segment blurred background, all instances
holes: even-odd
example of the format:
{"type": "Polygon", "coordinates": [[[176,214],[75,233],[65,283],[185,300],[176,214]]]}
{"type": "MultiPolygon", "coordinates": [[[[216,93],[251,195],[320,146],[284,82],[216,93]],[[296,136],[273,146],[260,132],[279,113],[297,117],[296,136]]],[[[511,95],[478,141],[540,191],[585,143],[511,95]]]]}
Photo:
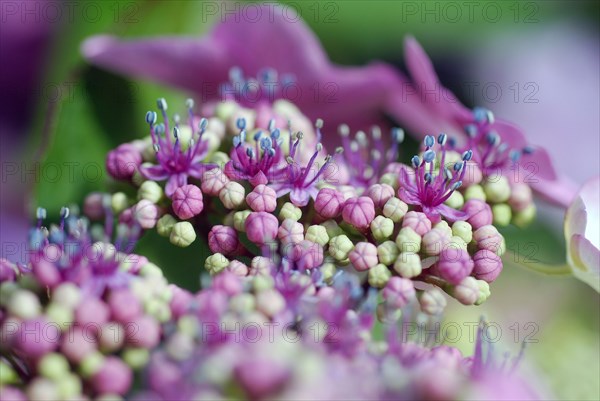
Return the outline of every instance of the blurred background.
{"type": "MultiPolygon", "coordinates": [[[[27,226],[37,205],[46,207],[54,219],[64,204],[81,204],[87,192],[108,189],[111,184],[102,169],[106,152],[119,144],[146,135],[143,113],[154,106],[156,97],[166,97],[171,104],[181,104],[189,94],[150,82],[127,79],[87,65],[78,51],[82,40],[91,35],[105,33],[126,37],[169,35],[203,35],[220,16],[221,10],[245,6],[244,2],[227,3],[192,1],[106,1],[70,2],[2,1],[0,13],[0,117],[2,177],[1,206],[1,229],[2,257],[22,261],[27,226]]],[[[580,184],[599,172],[600,122],[598,117],[600,85],[599,20],[600,2],[594,1],[339,1],[282,2],[295,9],[316,34],[334,63],[360,65],[378,58],[403,69],[402,37],[412,33],[431,56],[443,84],[451,89],[467,106],[487,106],[499,116],[521,125],[532,143],[547,146],[559,170],[580,184]]],[[[465,308],[452,303],[438,340],[458,345],[466,354],[472,353],[471,324],[484,315],[498,330],[498,347],[516,354],[525,341],[525,368],[539,371],[543,381],[559,399],[600,400],[600,298],[591,288],[573,279],[544,277],[525,271],[507,259],[504,274],[494,283],[490,300],[484,306],[465,308]]],[[[551,263],[564,263],[563,210],[542,204],[538,222],[524,232],[509,228],[506,233],[508,249],[551,263]]],[[[139,250],[161,265],[171,265],[167,277],[193,289],[207,249],[201,244],[177,251],[163,239],[151,235],[140,242],[139,250]]]]}

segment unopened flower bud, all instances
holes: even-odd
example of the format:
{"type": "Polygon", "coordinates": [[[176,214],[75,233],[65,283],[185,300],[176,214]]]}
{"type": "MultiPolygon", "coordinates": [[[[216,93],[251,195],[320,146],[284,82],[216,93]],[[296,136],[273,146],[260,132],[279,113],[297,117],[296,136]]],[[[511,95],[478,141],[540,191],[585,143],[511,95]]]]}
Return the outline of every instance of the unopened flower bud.
{"type": "Polygon", "coordinates": [[[498,226],[505,226],[509,225],[512,217],[512,210],[508,204],[500,203],[502,204],[496,204],[492,206],[493,223],[498,226]]]}
{"type": "Polygon", "coordinates": [[[402,277],[406,278],[410,278],[418,276],[422,271],[422,265],[421,260],[418,254],[414,253],[406,252],[408,253],[401,253],[396,259],[393,266],[394,270],[402,277]]]}
{"type": "Polygon", "coordinates": [[[426,290],[422,293],[419,299],[421,310],[425,313],[435,316],[442,314],[447,304],[446,297],[445,299],[443,292],[439,288],[435,287],[426,290]]]}
{"type": "Polygon", "coordinates": [[[221,253],[225,255],[232,255],[238,250],[239,244],[237,233],[232,227],[221,225],[214,225],[211,229],[208,235],[208,243],[210,250],[214,253],[221,253]]]}
{"type": "Polygon", "coordinates": [[[511,192],[510,185],[507,178],[503,176],[497,176],[493,181],[489,181],[484,184],[484,189],[486,196],[487,200],[494,203],[500,203],[505,202],[509,199],[511,192]]]}
{"type": "Polygon", "coordinates": [[[324,218],[329,219],[336,218],[341,212],[345,201],[343,195],[338,191],[334,189],[326,188],[322,188],[318,193],[314,204],[315,210],[318,214],[324,218]]]}
{"type": "Polygon", "coordinates": [[[377,250],[376,246],[368,242],[358,242],[354,248],[349,254],[350,261],[356,270],[361,271],[365,271],[376,265],[378,263],[377,250]]]}
{"type": "Polygon", "coordinates": [[[297,221],[302,217],[302,210],[293,204],[289,202],[286,202],[282,207],[279,213],[279,219],[282,221],[286,219],[291,219],[297,221]]]}
{"type": "Polygon", "coordinates": [[[319,268],[323,281],[329,284],[331,283],[331,281],[335,274],[337,270],[335,264],[331,263],[325,263],[319,268]]]}
{"type": "Polygon", "coordinates": [[[291,259],[296,263],[300,271],[312,269],[320,266],[323,262],[324,257],[323,252],[323,248],[321,245],[305,240],[293,245],[292,250],[292,255],[291,259]]]}
{"type": "Polygon", "coordinates": [[[479,289],[479,295],[477,300],[474,305],[480,305],[488,299],[491,294],[489,285],[486,281],[482,280],[477,280],[477,282],[479,289]]]}
{"type": "Polygon", "coordinates": [[[161,187],[154,181],[146,181],[139,187],[137,196],[139,200],[146,199],[153,203],[158,203],[163,195],[163,191],[161,187]]]}
{"type": "Polygon", "coordinates": [[[204,266],[207,271],[212,275],[218,274],[222,271],[228,266],[230,262],[224,255],[219,253],[214,254],[210,255],[206,258],[204,266]]]}
{"type": "Polygon", "coordinates": [[[175,224],[177,223],[177,221],[173,216],[169,214],[165,214],[158,220],[157,225],[157,230],[158,234],[164,237],[169,237],[175,224]]]}
{"type": "Polygon", "coordinates": [[[182,247],[187,247],[196,240],[196,234],[193,227],[191,223],[187,222],[177,222],[173,227],[169,237],[171,243],[177,246],[182,247]]]}
{"type": "Polygon", "coordinates": [[[423,236],[422,241],[421,248],[424,253],[431,256],[439,255],[449,242],[450,238],[446,231],[442,229],[437,228],[433,228],[423,236]]]}
{"type": "Polygon", "coordinates": [[[345,203],[342,210],[342,216],[344,221],[359,229],[366,229],[375,217],[375,206],[373,201],[370,197],[362,196],[361,197],[348,199],[345,203]]]}
{"type": "Polygon", "coordinates": [[[465,201],[472,200],[472,199],[479,200],[483,201],[484,203],[486,201],[486,197],[485,192],[482,186],[480,185],[471,185],[473,186],[468,186],[465,191],[464,196],[465,201]]]}
{"type": "Polygon", "coordinates": [[[245,223],[245,231],[249,240],[258,245],[263,245],[274,240],[277,236],[278,226],[277,218],[273,215],[266,212],[252,212],[247,216],[245,223]]]}
{"type": "Polygon", "coordinates": [[[520,228],[524,228],[528,226],[535,218],[536,214],[536,207],[534,203],[531,204],[521,211],[516,212],[513,216],[512,223],[516,226],[520,228]]]}
{"type": "Polygon", "coordinates": [[[350,251],[354,248],[352,241],[345,235],[339,235],[330,239],[329,244],[329,254],[338,261],[342,261],[348,258],[350,251]]]}
{"type": "Polygon", "coordinates": [[[327,220],[320,224],[326,229],[329,238],[332,238],[338,235],[344,234],[344,230],[339,226],[335,220],[327,220]]]}
{"type": "Polygon", "coordinates": [[[399,250],[394,241],[385,241],[377,247],[377,251],[379,260],[383,265],[389,266],[393,264],[397,258],[399,254],[399,250]]]}
{"type": "Polygon", "coordinates": [[[50,379],[59,379],[63,375],[70,371],[70,367],[68,362],[66,358],[62,355],[57,353],[48,353],[41,358],[38,362],[38,372],[43,376],[50,379]]]}
{"type": "Polygon", "coordinates": [[[136,204],[133,208],[133,215],[135,220],[142,228],[146,229],[150,229],[155,226],[159,216],[159,212],[157,206],[148,200],[144,199],[136,204]]]}
{"type": "Polygon", "coordinates": [[[233,214],[233,223],[232,223],[235,229],[240,232],[245,232],[245,223],[247,218],[250,214],[252,210],[241,210],[243,211],[238,211],[233,214]]]}
{"type": "Polygon", "coordinates": [[[235,275],[240,277],[244,277],[248,275],[249,271],[248,266],[241,262],[237,260],[231,260],[227,268],[227,270],[235,275]]]}
{"type": "Polygon", "coordinates": [[[512,185],[510,197],[508,201],[509,204],[515,212],[519,212],[524,210],[531,205],[532,201],[532,191],[529,185],[522,183],[513,183],[512,185]]]}
{"type": "Polygon", "coordinates": [[[393,198],[395,193],[394,189],[390,186],[386,184],[373,184],[367,189],[366,194],[368,197],[372,199],[376,208],[382,208],[386,203],[389,199],[393,198]]]}
{"type": "Polygon", "coordinates": [[[106,165],[108,173],[114,178],[118,180],[129,180],[138,169],[138,168],[142,162],[142,157],[140,151],[133,145],[126,143],[109,152],[106,159],[106,165]]]}
{"type": "Polygon", "coordinates": [[[399,186],[399,180],[397,175],[393,173],[386,173],[381,176],[380,181],[381,184],[386,184],[390,186],[394,189],[394,191],[398,190],[399,186]]]}
{"type": "Polygon", "coordinates": [[[421,247],[422,239],[420,235],[415,232],[412,228],[408,227],[403,227],[399,232],[395,240],[396,245],[401,252],[409,252],[416,253],[420,251],[421,247]]]}
{"type": "Polygon", "coordinates": [[[463,239],[467,244],[471,242],[473,236],[472,229],[471,225],[467,222],[463,221],[455,221],[452,226],[452,234],[459,237],[463,239]]]}
{"type": "Polygon", "coordinates": [[[268,276],[275,267],[271,259],[261,256],[257,256],[252,259],[250,269],[250,275],[258,275],[262,274],[268,276]]]}
{"type": "Polygon", "coordinates": [[[225,207],[229,209],[234,209],[243,204],[245,199],[245,190],[243,186],[237,182],[233,181],[229,181],[219,192],[219,198],[225,207]]]}
{"type": "Polygon", "coordinates": [[[220,168],[214,168],[203,172],[201,180],[201,188],[202,192],[210,196],[218,196],[220,192],[226,184],[230,182],[229,178],[225,174],[220,168]]]}
{"type": "Polygon", "coordinates": [[[302,224],[294,220],[290,219],[285,219],[281,224],[278,230],[277,236],[283,245],[294,244],[304,240],[304,228],[302,224]]]}
{"type": "Polygon", "coordinates": [[[388,238],[393,234],[394,228],[394,224],[392,220],[383,216],[379,215],[370,223],[370,228],[374,238],[378,241],[382,241],[388,238]]]}
{"type": "Polygon", "coordinates": [[[387,201],[383,207],[383,216],[390,218],[393,222],[398,223],[404,217],[408,210],[408,205],[404,202],[398,198],[392,197],[387,201]]]}
{"type": "Polygon", "coordinates": [[[246,201],[252,210],[258,212],[262,211],[267,212],[272,212],[276,209],[277,203],[277,199],[276,192],[271,188],[265,185],[261,184],[255,187],[246,197],[246,201]]]}
{"type": "Polygon", "coordinates": [[[389,306],[398,309],[402,308],[408,304],[415,296],[415,289],[412,281],[406,278],[392,277],[388,282],[382,292],[383,299],[386,301],[389,306]]]}
{"type": "Polygon", "coordinates": [[[100,192],[94,192],[86,196],[84,203],[83,210],[85,215],[92,220],[101,220],[104,216],[104,198],[106,195],[100,192]]]}
{"type": "Polygon", "coordinates": [[[461,237],[457,236],[453,236],[451,237],[450,237],[449,241],[446,245],[447,248],[460,249],[467,251],[468,249],[468,245],[461,237]]]}
{"type": "Polygon", "coordinates": [[[485,225],[488,225],[492,223],[492,214],[490,206],[482,201],[473,199],[467,201],[463,206],[462,210],[470,216],[467,220],[470,225],[475,229],[477,229],[485,225]]]}
{"type": "Polygon", "coordinates": [[[7,307],[9,313],[22,319],[31,319],[37,317],[41,311],[41,306],[38,297],[33,293],[27,290],[20,289],[15,291],[14,291],[10,297],[7,307]]]}
{"type": "Polygon", "coordinates": [[[480,280],[483,280],[489,283],[493,282],[498,277],[502,270],[503,266],[501,258],[494,252],[483,249],[474,254],[474,266],[473,273],[474,277],[480,280]]]}
{"type": "Polygon", "coordinates": [[[423,212],[410,211],[403,217],[402,227],[409,227],[413,229],[416,233],[422,236],[426,233],[431,230],[431,222],[423,212]]]}
{"type": "Polygon", "coordinates": [[[467,251],[459,249],[446,248],[440,254],[440,258],[437,264],[437,268],[442,278],[452,284],[458,285],[464,278],[471,274],[474,266],[474,263],[467,251]]]}
{"type": "Polygon", "coordinates": [[[172,196],[172,207],[174,212],[180,219],[185,220],[189,219],[201,213],[203,209],[203,196],[201,190],[195,185],[189,184],[180,187],[176,189],[172,196]]]}
{"type": "Polygon", "coordinates": [[[305,239],[319,244],[324,247],[329,241],[329,237],[326,228],[322,225],[311,225],[306,229],[305,239]]]}
{"type": "Polygon", "coordinates": [[[479,297],[479,285],[476,279],[472,277],[468,276],[463,279],[458,285],[456,285],[452,291],[452,296],[464,305],[472,305],[476,303],[479,297]]]}
{"type": "Polygon", "coordinates": [[[383,264],[378,264],[368,270],[368,282],[372,287],[379,288],[383,288],[387,284],[391,277],[391,273],[387,267],[383,264]]]}
{"type": "Polygon", "coordinates": [[[286,304],[285,300],[281,294],[273,288],[268,290],[260,291],[256,296],[256,309],[260,311],[269,317],[272,317],[284,310],[286,304]]]}
{"type": "Polygon", "coordinates": [[[111,203],[112,211],[117,214],[118,214],[125,210],[129,205],[127,197],[125,193],[121,192],[116,192],[118,193],[113,194],[111,198],[111,203]]]}

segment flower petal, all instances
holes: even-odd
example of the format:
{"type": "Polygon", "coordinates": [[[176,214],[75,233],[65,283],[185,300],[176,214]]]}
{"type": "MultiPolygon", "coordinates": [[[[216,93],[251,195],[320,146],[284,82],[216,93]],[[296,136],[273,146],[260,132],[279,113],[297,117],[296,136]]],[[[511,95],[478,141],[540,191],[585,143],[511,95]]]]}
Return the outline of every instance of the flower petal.
{"type": "Polygon", "coordinates": [[[470,217],[468,213],[452,208],[444,204],[442,204],[436,207],[438,212],[452,222],[461,220],[465,220],[470,217]]]}
{"type": "Polygon", "coordinates": [[[573,274],[582,281],[588,284],[598,292],[600,292],[600,250],[596,247],[586,238],[580,235],[576,235],[572,237],[568,247],[568,261],[572,269],[573,274]]]}
{"type": "Polygon", "coordinates": [[[167,184],[165,188],[165,193],[168,197],[172,196],[176,189],[187,184],[187,174],[185,173],[178,173],[180,174],[175,174],[170,176],[168,180],[167,184]]]}
{"type": "Polygon", "coordinates": [[[156,181],[162,181],[168,179],[169,175],[161,165],[156,165],[152,166],[140,166],[139,168],[140,172],[146,179],[156,181]]]}

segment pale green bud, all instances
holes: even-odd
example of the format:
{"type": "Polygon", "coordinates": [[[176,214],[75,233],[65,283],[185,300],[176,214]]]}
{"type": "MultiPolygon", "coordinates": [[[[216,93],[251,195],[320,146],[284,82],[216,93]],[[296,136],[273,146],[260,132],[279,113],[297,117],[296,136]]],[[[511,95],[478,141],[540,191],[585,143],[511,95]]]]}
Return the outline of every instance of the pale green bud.
{"type": "Polygon", "coordinates": [[[503,256],[506,250],[506,242],[504,237],[502,235],[501,237],[501,241],[500,246],[498,246],[495,252],[499,257],[503,256]]]}
{"type": "Polygon", "coordinates": [[[327,220],[320,224],[325,228],[330,239],[336,236],[344,234],[344,231],[340,227],[335,220],[327,220]]]}
{"type": "Polygon", "coordinates": [[[462,304],[465,305],[472,305],[476,303],[479,297],[479,286],[476,279],[473,277],[470,276],[466,277],[457,285],[450,291],[452,296],[462,304]]]}
{"type": "Polygon", "coordinates": [[[58,324],[61,329],[65,328],[74,321],[73,318],[74,317],[73,310],[54,301],[53,300],[46,308],[45,314],[51,322],[58,324]]]}
{"type": "Polygon", "coordinates": [[[388,238],[393,234],[394,228],[394,222],[390,219],[383,216],[379,215],[370,223],[370,228],[374,238],[378,241],[382,241],[388,238]]]}
{"type": "Polygon", "coordinates": [[[141,184],[138,190],[137,196],[138,200],[146,199],[155,204],[159,202],[163,195],[163,191],[161,187],[154,181],[146,181],[141,184]]]}
{"type": "Polygon", "coordinates": [[[403,227],[399,232],[395,240],[396,245],[401,252],[411,252],[415,253],[420,251],[422,239],[420,235],[415,232],[412,228],[408,227],[403,227]]]}
{"type": "Polygon", "coordinates": [[[243,211],[238,211],[233,214],[233,225],[236,230],[240,232],[245,232],[245,224],[246,218],[250,215],[251,211],[249,210],[241,210],[243,211]]]}
{"type": "Polygon", "coordinates": [[[52,297],[53,302],[61,305],[66,307],[70,309],[75,309],[79,304],[81,297],[81,293],[79,289],[75,284],[67,282],[68,283],[63,283],[58,286],[53,290],[52,297]]]}
{"type": "Polygon", "coordinates": [[[399,186],[399,179],[397,175],[393,173],[386,173],[381,176],[380,181],[381,184],[386,184],[391,186],[395,191],[398,190],[399,186]]]}
{"type": "Polygon", "coordinates": [[[104,362],[104,356],[98,351],[94,351],[84,357],[79,366],[80,373],[84,378],[88,378],[92,376],[98,372],[101,368],[104,362]]]}
{"type": "Polygon", "coordinates": [[[349,253],[354,247],[352,241],[345,235],[339,235],[332,238],[329,242],[329,254],[336,259],[341,261],[347,259],[349,253]]]}
{"type": "Polygon", "coordinates": [[[368,270],[368,281],[370,286],[377,288],[383,288],[391,278],[391,273],[388,268],[388,267],[383,264],[378,264],[368,270]]]}
{"type": "Polygon", "coordinates": [[[116,192],[118,193],[113,194],[111,198],[111,206],[114,213],[118,214],[125,210],[129,205],[128,199],[125,193],[121,192],[116,192]]]}
{"type": "Polygon", "coordinates": [[[383,208],[383,215],[388,218],[390,218],[393,222],[397,223],[402,220],[402,219],[408,210],[408,205],[404,202],[398,198],[392,196],[385,204],[383,208]]]}
{"type": "Polygon", "coordinates": [[[256,304],[255,297],[251,294],[246,293],[242,293],[235,296],[230,300],[230,309],[235,312],[242,313],[250,312],[255,309],[256,304]]]}
{"type": "Polygon", "coordinates": [[[393,264],[397,258],[400,252],[396,244],[392,241],[385,241],[377,247],[378,258],[381,263],[387,266],[389,266],[393,264]]]}
{"type": "Polygon", "coordinates": [[[444,203],[450,207],[456,209],[461,209],[464,204],[464,198],[462,194],[458,191],[454,191],[452,194],[444,203]]]}
{"type": "Polygon", "coordinates": [[[459,237],[463,239],[467,244],[471,242],[473,237],[472,226],[468,222],[462,221],[456,221],[452,226],[452,234],[459,237]]]}
{"type": "Polygon", "coordinates": [[[32,401],[51,400],[55,400],[59,399],[58,391],[57,387],[54,382],[48,379],[41,377],[36,377],[29,383],[26,389],[27,399],[32,401]]]}
{"type": "Polygon", "coordinates": [[[378,321],[383,323],[390,324],[398,321],[402,317],[402,313],[401,309],[387,307],[386,303],[380,303],[376,309],[376,314],[378,321]]]}
{"type": "Polygon", "coordinates": [[[33,293],[29,291],[21,289],[14,291],[10,298],[7,308],[10,314],[22,319],[31,319],[37,317],[41,311],[41,306],[38,297],[33,293]]]}
{"type": "Polygon", "coordinates": [[[493,223],[498,226],[505,226],[509,225],[512,217],[512,213],[511,209],[509,205],[504,203],[500,203],[502,204],[497,204],[492,206],[493,219],[493,223]]]}
{"type": "Polygon", "coordinates": [[[215,253],[207,257],[205,261],[205,269],[212,275],[218,274],[222,271],[228,266],[230,262],[223,254],[219,253],[215,253]]]}
{"type": "Polygon", "coordinates": [[[321,225],[311,225],[306,229],[305,239],[312,242],[316,243],[324,247],[329,241],[329,237],[327,231],[325,227],[321,225]]]}
{"type": "Polygon", "coordinates": [[[337,270],[335,264],[331,263],[325,263],[319,268],[322,276],[322,278],[326,283],[330,284],[332,279],[335,274],[337,270]]]}
{"type": "Polygon", "coordinates": [[[464,239],[458,236],[451,236],[447,246],[448,249],[459,249],[468,250],[468,245],[464,240],[464,239]]]}
{"type": "Polygon", "coordinates": [[[487,199],[491,202],[496,203],[500,203],[505,202],[509,199],[511,191],[510,190],[510,185],[507,178],[503,176],[498,176],[500,177],[495,177],[493,181],[489,181],[484,184],[484,189],[487,199]]]}
{"type": "Polygon", "coordinates": [[[394,270],[402,277],[406,278],[410,278],[418,276],[422,271],[421,257],[417,254],[408,252],[410,253],[401,253],[396,259],[393,266],[394,270]]]}
{"type": "Polygon", "coordinates": [[[157,230],[158,234],[164,237],[169,237],[177,221],[173,216],[169,214],[165,214],[158,220],[157,225],[157,230]]]}
{"type": "Polygon", "coordinates": [[[225,101],[223,102],[218,102],[215,111],[215,116],[223,121],[228,121],[239,108],[238,104],[234,101],[225,101]]]}
{"type": "Polygon", "coordinates": [[[286,301],[279,291],[273,289],[269,289],[258,292],[256,296],[256,306],[257,310],[263,313],[267,316],[271,317],[276,315],[284,309],[286,305],[286,301]]]}
{"type": "Polygon", "coordinates": [[[447,221],[443,220],[441,220],[441,221],[434,225],[433,228],[442,230],[448,234],[448,236],[451,236],[452,235],[452,231],[447,221]]]}
{"type": "Polygon", "coordinates": [[[162,277],[163,273],[161,269],[156,265],[150,262],[149,262],[140,268],[139,274],[144,277],[150,277],[155,276],[162,277]]]}
{"type": "Polygon", "coordinates": [[[66,358],[62,355],[57,353],[49,353],[42,357],[38,363],[38,371],[41,375],[54,380],[58,379],[69,371],[70,371],[70,367],[68,362],[66,358]]]}
{"type": "Polygon", "coordinates": [[[7,306],[11,296],[15,292],[19,289],[19,287],[17,283],[10,281],[6,281],[0,284],[0,305],[5,306],[7,306]]]}
{"type": "Polygon", "coordinates": [[[523,210],[514,214],[512,219],[512,223],[519,228],[523,228],[527,226],[535,219],[536,213],[536,206],[532,203],[523,210]]]}
{"type": "Polygon", "coordinates": [[[289,202],[286,202],[282,207],[279,213],[279,219],[282,221],[286,219],[291,219],[295,221],[299,221],[302,216],[302,212],[301,209],[289,202]]]}
{"type": "Polygon", "coordinates": [[[216,164],[220,167],[223,168],[226,163],[230,160],[229,156],[225,153],[220,151],[217,151],[212,154],[209,159],[210,162],[216,164]]]}
{"type": "Polygon", "coordinates": [[[62,376],[56,381],[57,391],[61,399],[66,400],[77,397],[81,395],[82,389],[82,384],[80,379],[77,375],[70,373],[62,376]]]}
{"type": "Polygon", "coordinates": [[[464,199],[468,201],[468,200],[475,199],[481,200],[485,202],[486,200],[486,195],[482,186],[480,185],[472,185],[467,188],[464,194],[464,199]]]}
{"type": "Polygon", "coordinates": [[[443,312],[447,304],[446,297],[445,299],[443,292],[439,288],[435,287],[426,290],[422,293],[419,299],[420,306],[422,311],[427,314],[432,315],[441,315],[443,312]]]}
{"type": "Polygon", "coordinates": [[[269,275],[270,276],[264,275],[258,275],[253,278],[252,285],[254,291],[257,292],[264,291],[270,289],[274,287],[274,282],[273,278],[269,275]]]}
{"type": "MultiPolygon", "coordinates": [[[[140,168],[136,169],[132,177],[132,182],[134,185],[139,187],[142,183],[146,181],[146,178],[140,173],[139,169],[140,168]]],[[[142,165],[140,166],[149,167],[153,166],[153,164],[151,163],[142,163],[142,165]]]]}
{"type": "Polygon", "coordinates": [[[479,291],[479,295],[477,300],[474,305],[480,305],[488,299],[491,294],[489,285],[486,281],[482,280],[477,280],[477,283],[479,291]]]}
{"type": "Polygon", "coordinates": [[[0,387],[1,387],[7,384],[11,384],[19,382],[19,377],[15,370],[8,363],[3,360],[0,360],[0,387]]]}
{"type": "Polygon", "coordinates": [[[170,242],[175,245],[181,247],[186,247],[193,243],[196,238],[196,234],[193,227],[191,223],[186,221],[187,222],[179,222],[174,225],[171,232],[170,237],[170,242]]]}
{"type": "Polygon", "coordinates": [[[235,209],[240,206],[245,202],[245,190],[243,186],[237,182],[233,181],[229,181],[219,192],[219,198],[223,204],[227,209],[235,209]]]}

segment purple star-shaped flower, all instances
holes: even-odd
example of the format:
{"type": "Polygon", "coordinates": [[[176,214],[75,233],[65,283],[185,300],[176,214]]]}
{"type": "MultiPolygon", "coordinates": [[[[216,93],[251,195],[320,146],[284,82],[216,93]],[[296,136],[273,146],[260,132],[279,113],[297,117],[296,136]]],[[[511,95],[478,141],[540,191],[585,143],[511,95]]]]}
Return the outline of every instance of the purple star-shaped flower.
{"type": "MultiPolygon", "coordinates": [[[[248,76],[258,76],[267,67],[294,77],[294,91],[289,91],[290,99],[312,120],[322,118],[334,127],[346,122],[354,129],[365,129],[374,124],[385,125],[383,110],[391,86],[390,82],[398,79],[394,69],[382,63],[374,63],[364,67],[342,67],[331,64],[317,38],[302,21],[289,22],[282,7],[270,5],[259,6],[261,17],[251,21],[238,14],[230,14],[205,37],[197,38],[165,37],[128,41],[123,41],[111,36],[97,36],[87,39],[82,46],[82,53],[89,62],[120,73],[152,79],[193,91],[201,96],[202,101],[220,100],[221,85],[229,81],[229,72],[232,67],[238,67],[248,76]]],[[[336,141],[335,135],[326,140],[336,141]]]]}

